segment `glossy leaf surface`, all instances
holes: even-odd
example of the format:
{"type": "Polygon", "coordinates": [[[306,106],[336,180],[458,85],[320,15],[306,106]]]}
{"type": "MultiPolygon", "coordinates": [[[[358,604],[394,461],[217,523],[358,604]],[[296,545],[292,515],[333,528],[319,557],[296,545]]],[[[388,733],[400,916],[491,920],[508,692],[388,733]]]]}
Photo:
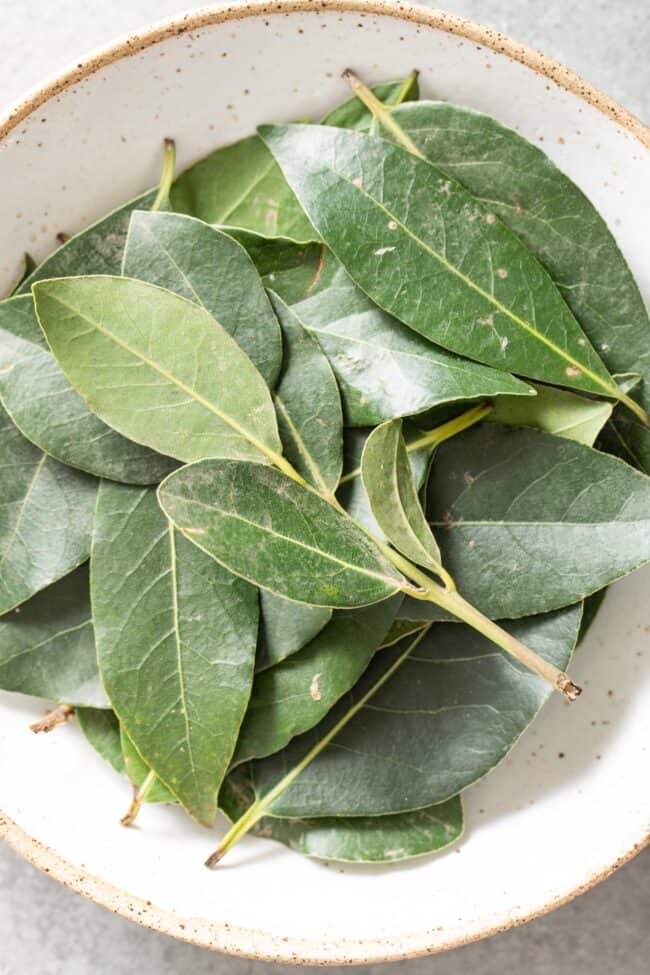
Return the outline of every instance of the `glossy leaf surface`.
{"type": "Polygon", "coordinates": [[[486,212],[463,187],[449,179],[431,164],[384,140],[322,126],[295,126],[261,127],[261,133],[319,233],[358,284],[381,307],[438,345],[486,364],[531,378],[597,393],[614,395],[615,385],[543,267],[497,217],[486,212]]]}
{"type": "Polygon", "coordinates": [[[650,479],[617,459],[583,445],[529,429],[517,429],[487,423],[481,428],[469,430],[439,447],[429,481],[428,517],[438,541],[446,569],[458,580],[464,597],[492,618],[524,616],[576,602],[650,560],[650,479]]]}

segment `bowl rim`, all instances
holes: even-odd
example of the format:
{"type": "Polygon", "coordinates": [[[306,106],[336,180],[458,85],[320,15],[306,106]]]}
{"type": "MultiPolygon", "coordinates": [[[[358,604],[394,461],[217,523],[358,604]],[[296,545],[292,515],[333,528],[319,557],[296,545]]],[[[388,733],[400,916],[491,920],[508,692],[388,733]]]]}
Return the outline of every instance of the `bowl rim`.
{"type": "MultiPolygon", "coordinates": [[[[68,861],[28,833],[0,810],[0,837],[20,856],[73,891],[119,915],[150,929],[202,947],[256,960],[307,965],[346,965],[391,962],[450,950],[511,929],[557,909],[604,880],[650,844],[650,835],[643,837],[608,866],[571,891],[538,907],[533,911],[469,935],[456,936],[430,947],[426,945],[427,932],[386,939],[355,941],[339,939],[326,945],[315,939],[288,938],[207,919],[185,917],[134,896],[68,861]]],[[[250,0],[233,0],[228,4],[173,16],[117,41],[79,60],[76,65],[34,89],[0,120],[0,140],[4,139],[26,118],[51,99],[105,67],[163,41],[213,25],[256,17],[328,11],[390,16],[468,39],[522,64],[574,94],[631,133],[646,149],[650,149],[650,128],[628,110],[562,64],[496,30],[447,12],[393,0],[250,0]]]]}

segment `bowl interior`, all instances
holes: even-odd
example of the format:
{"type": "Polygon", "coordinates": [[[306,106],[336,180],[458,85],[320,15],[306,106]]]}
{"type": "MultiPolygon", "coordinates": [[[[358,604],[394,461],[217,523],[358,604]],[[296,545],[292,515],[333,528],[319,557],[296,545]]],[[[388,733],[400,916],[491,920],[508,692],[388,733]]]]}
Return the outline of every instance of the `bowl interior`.
{"type": "MultiPolygon", "coordinates": [[[[4,826],[10,840],[27,856],[105,905],[175,935],[251,956],[334,963],[388,959],[459,944],[541,912],[579,891],[628,856],[647,834],[647,787],[638,771],[647,764],[650,716],[647,592],[650,571],[614,585],[595,627],[577,657],[573,671],[587,692],[573,708],[555,698],[499,769],[466,794],[467,832],[461,844],[438,856],[384,869],[320,864],[261,840],[246,840],[214,874],[201,866],[215,839],[172,808],[146,808],[136,829],[124,830],[118,823],[129,796],[129,786],[90,752],[74,724],[49,736],[34,737],[26,726],[42,709],[41,703],[0,694],[1,807],[18,826],[4,826]]],[[[0,185],[12,188],[0,198],[0,289],[6,291],[17,276],[24,250],[41,258],[53,248],[57,232],[73,232],[157,181],[162,138],[176,138],[181,168],[218,145],[250,133],[260,122],[315,118],[349,94],[340,71],[350,65],[371,82],[400,76],[419,67],[423,93],[487,111],[536,142],[584,189],[608,220],[646,294],[650,291],[650,239],[646,233],[650,199],[650,152],[631,134],[584,100],[508,56],[424,22],[431,14],[395,16],[346,9],[344,2],[323,10],[247,14],[244,8],[215,14],[184,32],[168,31],[159,42],[116,59],[51,97],[10,131],[0,145],[0,185]]]]}

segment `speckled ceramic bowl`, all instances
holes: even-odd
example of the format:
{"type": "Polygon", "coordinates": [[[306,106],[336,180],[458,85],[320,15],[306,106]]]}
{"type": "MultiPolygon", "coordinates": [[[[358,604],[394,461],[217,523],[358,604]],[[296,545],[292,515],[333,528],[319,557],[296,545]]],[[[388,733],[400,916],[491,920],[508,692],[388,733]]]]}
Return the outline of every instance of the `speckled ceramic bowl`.
{"type": "MultiPolygon", "coordinates": [[[[467,833],[461,844],[435,857],[385,869],[325,866],[258,839],[246,840],[214,874],[201,866],[215,839],[172,808],[146,808],[134,830],[118,825],[129,792],[126,784],[90,753],[74,723],[47,737],[34,737],[26,726],[43,710],[40,702],[0,694],[0,831],[20,854],[71,888],[144,925],[202,945],[257,958],[318,963],[374,962],[447,949],[507,928],[549,910],[601,880],[644,845],[648,831],[648,743],[650,739],[650,644],[647,571],[613,587],[598,622],[572,668],[586,691],[576,706],[555,698],[502,766],[467,795],[467,833]]],[[[156,181],[160,140],[170,134],[177,139],[181,166],[249,132],[261,121],[314,117],[348,94],[340,70],[352,65],[370,81],[399,76],[418,66],[424,91],[491,113],[537,142],[581,185],[608,219],[646,293],[650,284],[650,132],[629,114],[562,67],[486,29],[431,10],[369,0],[287,0],[271,3],[235,3],[164,24],[86,60],[65,76],[35,92],[0,125],[0,289],[15,279],[24,249],[42,258],[54,245],[57,231],[72,232],[156,181]]]]}

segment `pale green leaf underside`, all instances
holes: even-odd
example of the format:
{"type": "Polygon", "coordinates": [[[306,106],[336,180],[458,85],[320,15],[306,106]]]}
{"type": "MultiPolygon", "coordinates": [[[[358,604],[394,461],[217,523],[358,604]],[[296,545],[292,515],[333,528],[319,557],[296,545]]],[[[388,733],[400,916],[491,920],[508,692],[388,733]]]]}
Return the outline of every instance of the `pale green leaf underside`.
{"type": "Polygon", "coordinates": [[[256,464],[213,459],[192,464],[169,476],[158,490],[162,508],[183,534],[233,572],[261,587],[299,602],[337,608],[353,608],[385,599],[401,588],[406,582],[369,539],[352,521],[308,488],[304,488],[275,469],[256,464]]]}
{"type": "Polygon", "coordinates": [[[361,473],[373,516],[391,543],[405,556],[416,563],[434,571],[440,568],[440,551],[427,522],[419,500],[417,487],[410,464],[403,435],[401,420],[390,420],[375,428],[366,441],[361,460],[361,473]]]}
{"type": "Polygon", "coordinates": [[[612,405],[606,402],[587,399],[567,391],[538,385],[535,387],[537,394],[534,398],[526,399],[506,396],[497,398],[494,402],[492,411],[487,418],[487,422],[496,422],[514,426],[531,427],[556,436],[577,441],[591,447],[599,433],[612,414],[612,405]]]}
{"type": "Polygon", "coordinates": [[[84,396],[92,410],[112,427],[129,438],[186,462],[208,456],[227,456],[265,461],[263,450],[277,453],[281,450],[270,393],[259,373],[227,332],[204,309],[168,291],[134,279],[105,276],[92,276],[42,282],[34,286],[37,315],[51,348],[71,384],[84,396]]]}
{"type": "Polygon", "coordinates": [[[92,567],[93,614],[100,671],[110,702],[142,758],[196,819],[208,826],[214,820],[218,789],[230,762],[252,684],[258,620],[258,602],[255,590],[232,575],[177,533],[158,507],[155,491],[103,483],[100,489],[93,538],[92,567]]]}

